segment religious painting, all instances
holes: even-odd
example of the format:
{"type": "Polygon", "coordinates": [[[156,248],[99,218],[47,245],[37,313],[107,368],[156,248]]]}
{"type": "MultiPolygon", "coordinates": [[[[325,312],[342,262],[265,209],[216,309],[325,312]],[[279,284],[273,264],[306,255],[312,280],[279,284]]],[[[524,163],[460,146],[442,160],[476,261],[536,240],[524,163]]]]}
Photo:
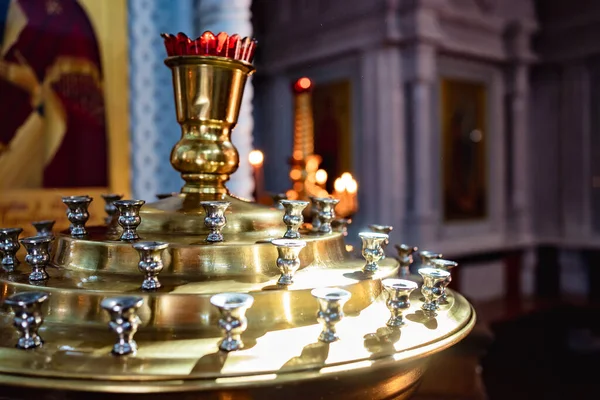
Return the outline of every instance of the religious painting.
{"type": "Polygon", "coordinates": [[[488,206],[487,160],[486,141],[487,128],[486,119],[486,88],[485,83],[455,79],[442,78],[441,84],[442,136],[442,167],[444,220],[449,221],[460,221],[481,220],[487,216],[488,206]]]}
{"type": "Polygon", "coordinates": [[[323,84],[316,84],[313,91],[312,99],[313,105],[315,149],[315,153],[321,156],[323,160],[320,167],[326,171],[329,177],[326,188],[330,194],[333,190],[333,181],[343,173],[352,170],[352,112],[351,105],[352,99],[351,84],[349,80],[342,80],[323,84]]]}
{"type": "Polygon", "coordinates": [[[126,0],[0,0],[0,222],[1,226],[26,225],[33,220],[56,219],[59,230],[69,225],[61,199],[64,195],[87,194],[95,198],[91,214],[100,223],[103,211],[101,193],[116,192],[127,194],[128,189],[127,64],[126,37],[127,33],[126,0]]]}

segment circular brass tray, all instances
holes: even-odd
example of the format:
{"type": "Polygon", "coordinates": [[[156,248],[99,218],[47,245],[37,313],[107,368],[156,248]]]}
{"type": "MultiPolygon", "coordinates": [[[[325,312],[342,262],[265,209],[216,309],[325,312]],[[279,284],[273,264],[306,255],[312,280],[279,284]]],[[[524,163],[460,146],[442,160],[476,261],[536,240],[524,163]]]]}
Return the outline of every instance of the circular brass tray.
{"type": "Polygon", "coordinates": [[[475,315],[469,303],[459,294],[449,291],[448,304],[442,306],[434,318],[421,312],[422,296],[419,290],[411,294],[411,308],[405,312],[406,324],[400,329],[387,328],[386,322],[389,316],[381,280],[398,275],[398,262],[389,257],[379,262],[379,269],[373,276],[362,273],[364,261],[347,252],[342,233],[318,234],[303,229],[301,238],[308,243],[300,255],[301,265],[289,287],[277,286],[280,273],[276,265],[277,250],[269,241],[282,235],[281,210],[246,204],[239,199],[233,202],[240,213],[228,217],[235,228],[225,234],[225,242],[213,244],[205,243],[200,211],[192,208],[178,209],[186,198],[176,196],[149,206],[145,218],[147,229],[139,231],[144,240],[166,241],[170,244],[163,254],[165,266],[159,277],[163,287],[151,293],[139,289],[143,276],[138,270],[139,256],[130,243],[119,241],[117,234],[106,227],[91,227],[85,239],[71,238],[67,232],[59,233],[52,245],[52,265],[48,267],[49,281],[34,284],[28,281],[29,266],[22,264],[15,273],[0,272],[0,301],[17,292],[42,291],[51,294],[43,306],[44,322],[39,331],[46,344],[41,348],[26,351],[13,348],[19,337],[12,324],[12,316],[6,306],[0,306],[0,391],[10,398],[99,398],[105,395],[168,398],[176,391],[181,399],[327,398],[368,399],[406,398],[414,391],[431,355],[460,341],[473,327],[475,315]],[[108,328],[109,316],[99,305],[104,298],[125,294],[140,296],[145,301],[138,314],[143,322],[135,336],[139,349],[134,356],[116,357],[109,353],[117,337],[108,328]],[[247,311],[248,327],[242,337],[246,346],[243,350],[227,353],[218,350],[218,344],[222,337],[217,324],[219,313],[209,302],[212,295],[225,292],[244,292],[254,296],[254,305],[247,311]],[[341,340],[328,344],[318,341],[321,325],[316,321],[317,303],[310,291],[317,287],[339,287],[353,294],[344,307],[345,317],[336,327],[341,340]],[[194,221],[185,227],[168,221],[194,221]]]}
{"type": "MultiPolygon", "coordinates": [[[[325,379],[347,380],[357,376],[369,375],[376,381],[392,372],[392,376],[402,377],[404,387],[410,379],[418,380],[425,358],[461,340],[473,327],[475,315],[467,300],[453,291],[449,297],[449,304],[442,307],[435,318],[426,317],[420,309],[421,294],[413,291],[411,308],[406,314],[407,324],[400,329],[392,329],[385,326],[388,314],[383,295],[378,296],[373,303],[362,309],[351,312],[337,325],[341,341],[329,344],[317,342],[321,327],[315,322],[292,327],[273,326],[268,329],[248,329],[243,336],[247,347],[240,351],[228,353],[220,352],[217,346],[220,336],[218,332],[204,329],[166,330],[141,328],[136,337],[140,349],[134,357],[118,358],[109,355],[114,337],[106,330],[83,325],[77,326],[49,322],[39,331],[47,344],[41,349],[26,352],[8,347],[18,339],[6,314],[1,322],[0,343],[4,344],[0,349],[0,384],[64,390],[128,393],[171,392],[188,391],[209,393],[216,390],[233,389],[255,390],[262,387],[294,385],[306,380],[325,379]]],[[[249,317],[250,327],[263,326],[264,321],[249,317]]],[[[293,309],[289,309],[291,320],[295,317],[293,309]]]]}
{"type": "MultiPolygon", "coordinates": [[[[225,183],[238,166],[239,156],[229,137],[237,122],[245,81],[254,71],[251,63],[255,41],[250,38],[240,39],[240,54],[222,58],[220,53],[186,55],[172,49],[184,35],[163,35],[169,56],[165,62],[172,69],[177,120],[183,131],[171,154],[171,163],[186,182],[180,194],[141,207],[138,234],[145,240],[164,241],[169,245],[160,255],[165,265],[158,278],[164,286],[155,292],[141,291],[143,275],[138,270],[139,256],[129,243],[120,241],[118,226],[91,227],[86,238],[71,238],[67,232],[59,233],[52,244],[48,281],[29,282],[29,267],[23,263],[15,272],[0,272],[0,302],[17,292],[40,291],[50,295],[41,307],[44,321],[39,331],[45,345],[32,350],[15,349],[18,335],[6,304],[0,305],[0,396],[11,399],[132,398],[243,400],[252,399],[404,399],[414,392],[426,367],[429,356],[459,342],[473,327],[476,315],[468,302],[459,294],[449,291],[448,300],[434,316],[422,312],[421,292],[414,290],[402,329],[386,327],[390,312],[381,280],[398,275],[398,262],[390,258],[381,261],[375,275],[362,272],[365,263],[346,251],[342,233],[318,234],[305,229],[301,231],[306,246],[300,254],[300,267],[291,286],[278,286],[277,248],[269,241],[284,234],[283,210],[254,204],[227,194],[225,183]],[[114,356],[110,353],[117,338],[108,328],[109,318],[101,306],[104,298],[125,295],[142,296],[143,304],[138,313],[142,323],[134,337],[139,348],[134,355],[114,356]],[[218,324],[233,325],[210,304],[211,295],[226,292],[251,293],[254,303],[246,313],[248,328],[241,334],[245,348],[227,353],[218,349],[223,333],[217,329],[218,324]],[[352,296],[344,307],[345,316],[335,327],[341,340],[329,344],[319,341],[322,326],[317,323],[317,303],[310,290],[325,287],[342,288],[352,296]],[[206,220],[213,228],[221,226],[222,215],[211,211],[206,201],[228,201],[223,243],[206,243],[205,205],[210,215],[206,220]]],[[[82,221],[86,219],[85,209],[91,200],[71,198],[68,218],[83,233],[82,221]]],[[[121,222],[132,238],[137,208],[119,202],[121,222]]],[[[135,332],[136,319],[131,307],[124,323],[112,308],[114,331],[135,332]]],[[[371,270],[376,270],[382,238],[364,252],[371,270]]],[[[339,309],[331,307],[318,318],[332,326],[339,318],[339,309]]],[[[320,210],[319,217],[325,231],[334,214],[329,205],[320,210]]],[[[156,253],[142,261],[142,271],[161,264],[156,253]]],[[[297,265],[296,260],[280,254],[279,266],[297,265]]],[[[246,320],[239,316],[235,321],[241,332],[246,320]]],[[[122,337],[118,350],[132,344],[122,337]]],[[[37,260],[45,260],[45,248],[37,260]]],[[[36,321],[21,328],[39,325],[36,321]]],[[[23,248],[17,256],[23,261],[23,248]]],[[[26,317],[39,318],[37,312],[26,317]]]]}

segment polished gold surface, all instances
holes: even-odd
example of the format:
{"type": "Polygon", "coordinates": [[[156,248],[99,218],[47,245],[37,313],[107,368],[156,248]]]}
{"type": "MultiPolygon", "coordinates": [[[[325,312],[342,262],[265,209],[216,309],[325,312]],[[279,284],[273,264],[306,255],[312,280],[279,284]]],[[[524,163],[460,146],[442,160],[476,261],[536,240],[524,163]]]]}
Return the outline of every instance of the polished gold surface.
{"type": "Polygon", "coordinates": [[[231,131],[237,122],[242,97],[247,77],[254,72],[254,66],[241,61],[219,57],[197,56],[168,57],[164,62],[171,68],[173,77],[177,120],[182,129],[182,137],[172,150],[171,163],[186,182],[182,190],[183,193],[226,194],[227,190],[224,184],[237,169],[239,162],[239,155],[231,140],[231,131]]]}
{"type": "MultiPolygon", "coordinates": [[[[181,276],[191,276],[197,279],[214,280],[224,275],[240,275],[240,279],[264,281],[270,276],[276,275],[279,271],[276,264],[277,249],[269,243],[273,240],[282,236],[285,229],[282,225],[279,229],[225,235],[225,241],[217,243],[207,243],[204,236],[157,234],[142,234],[142,240],[147,241],[168,242],[169,246],[163,254],[164,268],[161,272],[161,278],[172,275],[181,276]],[[255,277],[255,279],[242,277],[255,277]]],[[[139,255],[130,243],[119,240],[120,233],[112,234],[104,227],[92,227],[88,229],[90,235],[84,239],[74,238],[66,234],[59,234],[53,245],[56,249],[52,255],[52,264],[72,270],[83,270],[93,272],[117,273],[121,275],[133,275],[141,277],[138,267],[139,255]]],[[[302,231],[306,247],[300,254],[301,268],[312,264],[326,267],[342,263],[349,257],[341,232],[323,235],[306,230],[302,231]]]]}
{"type": "Polygon", "coordinates": [[[269,236],[275,233],[283,235],[285,229],[282,220],[284,214],[282,210],[254,203],[226,194],[207,194],[189,193],[170,197],[144,206],[141,211],[142,222],[137,231],[143,238],[149,234],[163,234],[176,236],[185,235],[193,235],[206,236],[211,232],[204,224],[205,212],[201,204],[202,201],[227,201],[232,204],[226,211],[227,224],[222,231],[226,242],[231,240],[230,233],[253,232],[260,236],[269,236]]]}
{"type": "MultiPolygon", "coordinates": [[[[112,263],[104,270],[77,269],[71,264],[64,264],[59,268],[47,268],[50,278],[47,284],[35,286],[52,294],[47,301],[52,312],[47,315],[47,320],[70,324],[83,323],[104,326],[108,320],[98,305],[104,297],[122,294],[138,294],[146,300],[139,313],[147,316],[146,326],[150,328],[190,328],[217,329],[213,322],[218,311],[209,305],[210,295],[230,291],[250,293],[255,297],[255,305],[247,314],[260,316],[264,329],[273,326],[313,322],[316,307],[309,290],[319,286],[334,286],[344,288],[354,295],[346,308],[351,311],[360,310],[368,306],[382,291],[378,280],[397,274],[397,264],[391,259],[381,264],[381,271],[371,279],[361,272],[362,264],[360,260],[350,259],[348,253],[336,247],[344,245],[340,235],[335,235],[328,240],[312,240],[301,253],[301,266],[294,276],[294,282],[284,290],[277,284],[281,273],[276,265],[277,251],[269,242],[251,246],[240,244],[234,247],[220,246],[225,252],[220,255],[242,260],[245,255],[261,255],[257,250],[264,251],[262,258],[251,259],[257,263],[248,268],[241,263],[227,262],[227,257],[218,262],[206,257],[206,264],[196,268],[192,264],[178,271],[173,269],[173,259],[186,260],[176,254],[169,257],[170,248],[162,254],[166,264],[160,276],[162,287],[155,292],[145,294],[139,286],[144,276],[137,268],[139,257],[131,245],[118,243],[119,249],[131,252],[131,264],[127,264],[117,250],[108,252],[115,255],[114,259],[108,258],[112,263]],[[292,308],[302,316],[291,319],[289,308],[292,308]]],[[[30,289],[26,268],[21,267],[18,273],[0,273],[2,296],[30,289]]],[[[216,251],[215,256],[219,255],[218,249],[211,245],[189,247],[197,252],[191,259],[202,253],[202,248],[216,251]]],[[[57,243],[79,243],[86,242],[61,235],[57,243]]],[[[90,252],[86,247],[70,247],[77,254],[85,254],[90,252]]],[[[96,242],[99,248],[103,248],[101,242],[96,242]]]]}
{"type": "MultiPolygon", "coordinates": [[[[420,310],[422,303],[417,291],[411,297],[411,308],[405,312],[407,323],[400,331],[385,326],[389,314],[385,304],[385,296],[378,295],[371,304],[359,310],[346,310],[346,317],[337,324],[337,330],[342,340],[326,345],[317,341],[321,328],[312,312],[311,322],[302,315],[305,311],[289,307],[291,326],[264,326],[265,318],[248,312],[249,329],[242,335],[247,347],[243,350],[229,354],[219,353],[217,346],[221,338],[217,329],[159,330],[148,329],[147,322],[152,316],[140,314],[143,323],[136,336],[139,347],[137,355],[124,361],[110,356],[113,337],[107,330],[83,324],[76,326],[47,320],[41,330],[47,344],[37,352],[24,352],[11,347],[17,336],[4,315],[0,332],[0,359],[0,373],[26,376],[59,377],[67,379],[55,382],[53,388],[70,388],[77,385],[71,380],[118,381],[162,381],[164,385],[173,380],[186,381],[175,390],[193,390],[208,389],[225,382],[230,386],[251,386],[288,380],[290,376],[299,375],[295,378],[311,379],[333,373],[340,376],[360,370],[376,374],[376,366],[386,368],[404,365],[438,351],[456,342],[466,335],[474,323],[474,312],[464,298],[456,293],[451,293],[449,304],[440,309],[436,318],[428,318],[420,310]],[[294,324],[295,319],[306,323],[294,324]]],[[[96,388],[92,390],[111,391],[111,386],[96,388]]],[[[144,385],[127,391],[145,391],[144,385]]]]}
{"type": "MultiPolygon", "coordinates": [[[[415,391],[428,363],[426,359],[421,359],[405,364],[398,368],[389,368],[388,359],[371,362],[368,370],[363,363],[348,365],[348,371],[342,375],[337,374],[335,369],[325,369],[324,373],[279,374],[275,384],[272,375],[256,375],[244,381],[234,378],[225,378],[215,382],[208,382],[201,392],[197,390],[197,381],[181,380],[154,382],[136,382],[134,386],[129,382],[116,382],[77,380],[67,380],[70,390],[65,390],[55,387],[55,379],[38,377],[34,378],[15,375],[0,375],[3,396],[13,399],[82,399],[106,399],[109,392],[111,399],[129,399],[141,397],[145,400],[171,398],[176,395],[179,400],[203,399],[220,400],[278,399],[335,399],[340,398],[352,400],[397,400],[408,399],[415,391]]],[[[327,348],[317,347],[306,351],[316,355],[326,353],[327,348]]]]}

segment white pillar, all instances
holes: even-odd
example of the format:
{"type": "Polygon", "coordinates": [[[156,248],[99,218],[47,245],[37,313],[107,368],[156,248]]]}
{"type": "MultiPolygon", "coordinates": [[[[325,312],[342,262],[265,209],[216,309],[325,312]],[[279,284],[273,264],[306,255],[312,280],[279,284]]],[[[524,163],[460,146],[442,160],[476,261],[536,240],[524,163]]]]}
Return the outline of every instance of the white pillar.
{"type": "Polygon", "coordinates": [[[561,75],[558,67],[552,66],[537,67],[533,77],[531,91],[531,116],[532,122],[530,130],[534,145],[531,149],[531,168],[533,179],[531,183],[532,187],[532,201],[535,206],[531,208],[535,238],[542,243],[555,242],[560,235],[562,227],[561,215],[560,182],[560,166],[555,156],[549,157],[549,154],[556,155],[560,154],[560,148],[559,139],[561,135],[561,75]]]}
{"type": "Polygon", "coordinates": [[[290,79],[281,72],[264,81],[263,90],[259,95],[263,105],[268,106],[262,108],[261,120],[262,124],[261,129],[270,133],[267,137],[262,136],[262,148],[265,153],[265,189],[272,192],[284,192],[291,188],[291,181],[289,177],[289,161],[291,157],[293,142],[293,96],[290,84],[290,79]]]}
{"type": "Polygon", "coordinates": [[[512,189],[508,213],[512,231],[522,240],[528,239],[531,234],[532,226],[531,227],[530,202],[531,192],[529,175],[530,171],[529,152],[530,132],[528,123],[529,83],[529,68],[527,64],[518,63],[512,66],[511,76],[509,80],[509,110],[510,118],[511,146],[509,150],[512,154],[512,189]]]}
{"type": "Polygon", "coordinates": [[[531,153],[532,131],[529,124],[529,75],[530,69],[529,65],[534,59],[529,48],[529,43],[533,28],[520,23],[514,23],[508,30],[505,38],[507,50],[512,60],[508,76],[507,89],[509,120],[509,128],[511,144],[508,150],[511,154],[512,168],[510,194],[508,208],[509,224],[512,235],[512,241],[528,244],[532,238],[533,224],[531,204],[533,196],[531,174],[532,161],[531,153]]]}
{"type": "Polygon", "coordinates": [[[589,76],[586,65],[582,61],[565,65],[562,73],[561,92],[561,129],[562,133],[559,138],[560,142],[561,172],[561,187],[562,213],[565,236],[572,238],[587,238],[592,232],[591,226],[590,181],[589,121],[590,87],[589,76]]]}
{"type": "MultiPolygon", "coordinates": [[[[231,34],[238,34],[243,37],[252,35],[251,8],[251,0],[232,0],[228,1],[216,0],[198,0],[196,6],[197,24],[196,29],[200,33],[209,30],[216,34],[221,31],[231,34]]],[[[237,172],[233,174],[227,186],[232,194],[245,198],[251,198],[254,187],[251,167],[248,161],[248,155],[253,147],[253,139],[252,135],[254,124],[252,112],[253,86],[250,78],[247,84],[244,93],[237,125],[232,134],[232,141],[239,153],[240,159],[240,164],[237,172]]]]}
{"type": "Polygon", "coordinates": [[[436,145],[438,141],[435,135],[439,134],[433,120],[435,114],[433,94],[437,79],[436,52],[434,45],[422,43],[416,43],[405,51],[406,81],[408,88],[408,98],[410,114],[409,119],[410,134],[412,141],[411,173],[410,186],[406,189],[411,191],[412,195],[410,203],[410,215],[407,221],[408,237],[419,242],[423,246],[433,242],[435,238],[436,219],[439,212],[435,202],[436,194],[441,197],[441,192],[436,192],[436,185],[439,185],[439,152],[436,145]]]}
{"type": "Polygon", "coordinates": [[[363,219],[358,221],[359,228],[364,229],[367,224],[381,224],[395,226],[392,241],[399,244],[403,237],[402,227],[405,216],[407,191],[406,172],[406,145],[402,72],[402,65],[399,47],[385,47],[366,51],[361,57],[362,131],[356,155],[359,162],[357,169],[361,209],[358,217],[363,219]]]}

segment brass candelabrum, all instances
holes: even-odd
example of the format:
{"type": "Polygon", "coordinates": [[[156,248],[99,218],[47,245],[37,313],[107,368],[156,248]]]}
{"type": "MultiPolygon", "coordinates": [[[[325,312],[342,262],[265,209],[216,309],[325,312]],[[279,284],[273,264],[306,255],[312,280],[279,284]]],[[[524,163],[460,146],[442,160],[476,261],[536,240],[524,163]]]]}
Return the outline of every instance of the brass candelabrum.
{"type": "Polygon", "coordinates": [[[420,271],[426,282],[418,291],[409,270],[415,248],[403,245],[408,253],[399,261],[383,255],[389,234],[362,232],[364,261],[345,249],[346,221],[335,216],[336,199],[312,198],[313,225],[303,223],[302,211],[308,203],[282,201],[282,208],[262,206],[229,196],[225,184],[238,165],[238,155],[229,138],[237,120],[246,78],[253,72],[254,39],[207,32],[194,41],[183,34],[164,36],[168,57],[165,62],[172,69],[177,116],[183,134],[171,153],[171,162],[185,180],[181,193],[162,195],[155,204],[111,194],[105,195],[106,225],[88,227],[90,196],[64,197],[71,225],[68,231],[52,232],[50,225],[36,222],[39,235],[21,239],[21,227],[0,228],[2,263],[0,287],[0,393],[9,398],[54,398],[65,395],[84,398],[92,392],[123,395],[152,393],[157,397],[206,398],[248,399],[341,397],[348,399],[402,399],[412,395],[431,355],[456,343],[471,331],[476,317],[469,303],[459,294],[447,288],[452,262],[435,262],[420,271]],[[393,332],[394,342],[377,350],[370,344],[382,329],[393,332]],[[436,318],[435,329],[418,318],[426,311],[429,319],[436,318]]]}

